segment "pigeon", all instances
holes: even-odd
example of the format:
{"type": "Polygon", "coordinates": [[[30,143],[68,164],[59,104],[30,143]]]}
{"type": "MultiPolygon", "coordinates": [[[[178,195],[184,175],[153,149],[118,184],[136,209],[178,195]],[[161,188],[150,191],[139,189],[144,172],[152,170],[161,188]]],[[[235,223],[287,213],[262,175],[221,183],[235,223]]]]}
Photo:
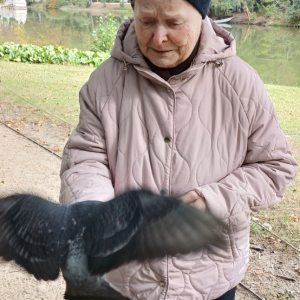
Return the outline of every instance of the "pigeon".
{"type": "Polygon", "coordinates": [[[145,190],[133,190],[118,196],[108,202],[86,201],[68,205],[54,203],[34,195],[19,194],[0,199],[0,256],[7,261],[13,260],[32,274],[39,280],[53,280],[57,279],[61,270],[66,283],[65,299],[123,300],[128,299],[119,292],[113,289],[105,279],[105,274],[123,265],[135,260],[141,262],[164,257],[201,251],[219,243],[219,232],[222,227],[221,223],[211,214],[194,208],[173,197],[158,195],[145,190]]]}

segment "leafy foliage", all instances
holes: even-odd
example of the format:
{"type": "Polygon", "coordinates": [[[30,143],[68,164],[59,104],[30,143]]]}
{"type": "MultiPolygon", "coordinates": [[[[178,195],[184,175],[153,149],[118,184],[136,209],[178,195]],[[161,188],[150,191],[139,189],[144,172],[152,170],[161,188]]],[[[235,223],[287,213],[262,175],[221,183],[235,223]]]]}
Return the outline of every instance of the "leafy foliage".
{"type": "Polygon", "coordinates": [[[0,4],[4,4],[5,2],[5,0],[0,0],[0,4]]]}
{"type": "Polygon", "coordinates": [[[288,12],[287,18],[291,24],[300,24],[300,0],[295,0],[293,5],[289,11],[288,12]]]}
{"type": "Polygon", "coordinates": [[[9,61],[21,62],[36,63],[64,64],[68,62],[72,64],[77,64],[88,65],[92,67],[97,67],[105,60],[109,57],[108,53],[101,52],[87,51],[82,51],[75,49],[67,49],[63,47],[53,46],[47,46],[41,47],[33,45],[21,45],[13,43],[0,43],[0,59],[3,58],[9,61]]]}
{"type": "Polygon", "coordinates": [[[46,0],[45,4],[47,9],[57,9],[67,4],[67,1],[65,0],[46,0]]]}
{"type": "Polygon", "coordinates": [[[291,24],[298,24],[300,21],[300,0],[293,0],[295,1],[287,0],[261,0],[259,4],[257,4],[257,9],[258,7],[259,12],[263,13],[265,16],[275,18],[273,19],[278,20],[282,19],[286,21],[291,24]]]}
{"type": "Polygon", "coordinates": [[[74,6],[78,7],[87,8],[89,6],[90,2],[89,0],[73,0],[71,1],[74,6]]]}
{"type": "Polygon", "coordinates": [[[210,13],[213,15],[228,15],[234,8],[238,7],[243,10],[246,6],[251,10],[251,13],[258,12],[264,15],[264,16],[273,18],[275,21],[279,20],[283,23],[295,24],[299,24],[300,20],[300,0],[238,0],[212,0],[211,4],[210,13]]]}
{"type": "Polygon", "coordinates": [[[92,43],[91,51],[97,51],[110,52],[114,45],[117,29],[117,22],[113,16],[109,15],[104,17],[99,17],[98,22],[98,29],[93,31],[91,35],[93,36],[94,40],[92,43]]]}
{"type": "Polygon", "coordinates": [[[259,2],[256,0],[212,0],[210,8],[214,11],[215,14],[223,14],[228,15],[229,11],[231,11],[236,7],[240,7],[242,8],[246,3],[247,5],[247,6],[253,9],[254,6],[256,2],[259,2]]]}

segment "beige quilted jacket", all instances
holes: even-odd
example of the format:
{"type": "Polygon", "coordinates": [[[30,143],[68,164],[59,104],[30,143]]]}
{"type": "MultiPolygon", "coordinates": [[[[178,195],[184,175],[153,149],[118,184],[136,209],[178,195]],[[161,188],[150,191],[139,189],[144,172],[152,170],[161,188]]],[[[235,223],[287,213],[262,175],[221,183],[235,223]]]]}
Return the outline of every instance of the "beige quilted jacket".
{"type": "Polygon", "coordinates": [[[229,224],[229,230],[223,232],[223,240],[226,250],[216,249],[186,256],[166,257],[162,260],[143,263],[133,262],[107,274],[107,281],[130,299],[149,300],[208,300],[217,298],[238,284],[244,276],[248,263],[250,215],[278,203],[297,172],[297,164],[291,153],[285,137],[277,121],[273,106],[258,75],[251,67],[236,56],[235,42],[232,35],[207,18],[203,22],[200,48],[197,56],[188,70],[165,81],[149,69],[138,47],[132,20],[121,26],[110,58],[94,71],[80,93],[80,121],[65,147],[61,172],[62,185],[60,199],[62,203],[72,203],[87,200],[107,201],[126,190],[144,188],[157,193],[164,191],[169,195],[182,196],[194,189],[204,197],[210,211],[229,224]]]}

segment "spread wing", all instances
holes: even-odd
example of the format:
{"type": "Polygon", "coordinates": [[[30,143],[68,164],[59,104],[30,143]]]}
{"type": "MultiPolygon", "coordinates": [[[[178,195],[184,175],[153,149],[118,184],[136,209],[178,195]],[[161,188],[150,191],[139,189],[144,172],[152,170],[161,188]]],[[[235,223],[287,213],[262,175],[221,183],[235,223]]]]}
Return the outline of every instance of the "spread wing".
{"type": "Polygon", "coordinates": [[[200,211],[174,198],[164,197],[145,191],[133,191],[122,195],[109,202],[103,204],[101,208],[96,208],[93,212],[86,226],[87,229],[85,237],[89,269],[92,275],[103,274],[133,260],[143,261],[168,255],[185,254],[195,251],[199,251],[209,247],[210,244],[218,243],[218,236],[216,233],[216,228],[220,228],[220,224],[211,214],[200,211]]]}
{"type": "Polygon", "coordinates": [[[16,195],[0,200],[0,257],[3,256],[5,260],[14,260],[38,279],[49,280],[55,280],[59,274],[59,269],[65,265],[66,260],[69,249],[69,243],[77,237],[83,237],[85,251],[88,257],[88,266],[92,275],[102,275],[109,271],[133,260],[142,261],[167,255],[185,254],[194,251],[198,251],[207,247],[212,243],[217,243],[218,239],[214,229],[221,225],[213,216],[202,212],[187,205],[174,198],[164,197],[145,191],[133,191],[124,194],[106,203],[91,201],[82,202],[69,206],[52,203],[36,196],[28,195],[16,195]]]}
{"type": "Polygon", "coordinates": [[[0,200],[0,255],[7,261],[14,260],[32,274],[38,279],[49,280],[55,280],[59,274],[59,267],[63,264],[68,252],[68,242],[70,234],[67,229],[66,225],[69,208],[66,206],[53,203],[32,195],[15,195],[0,200]]]}

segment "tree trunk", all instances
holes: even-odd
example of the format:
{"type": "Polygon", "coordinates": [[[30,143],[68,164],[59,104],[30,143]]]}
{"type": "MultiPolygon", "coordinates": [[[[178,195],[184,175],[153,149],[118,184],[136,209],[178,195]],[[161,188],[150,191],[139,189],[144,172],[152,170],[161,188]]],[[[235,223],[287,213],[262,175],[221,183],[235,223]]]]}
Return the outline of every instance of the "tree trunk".
{"type": "Polygon", "coordinates": [[[244,2],[244,4],[245,12],[248,18],[249,24],[251,20],[251,14],[248,7],[247,2],[244,2]]]}

